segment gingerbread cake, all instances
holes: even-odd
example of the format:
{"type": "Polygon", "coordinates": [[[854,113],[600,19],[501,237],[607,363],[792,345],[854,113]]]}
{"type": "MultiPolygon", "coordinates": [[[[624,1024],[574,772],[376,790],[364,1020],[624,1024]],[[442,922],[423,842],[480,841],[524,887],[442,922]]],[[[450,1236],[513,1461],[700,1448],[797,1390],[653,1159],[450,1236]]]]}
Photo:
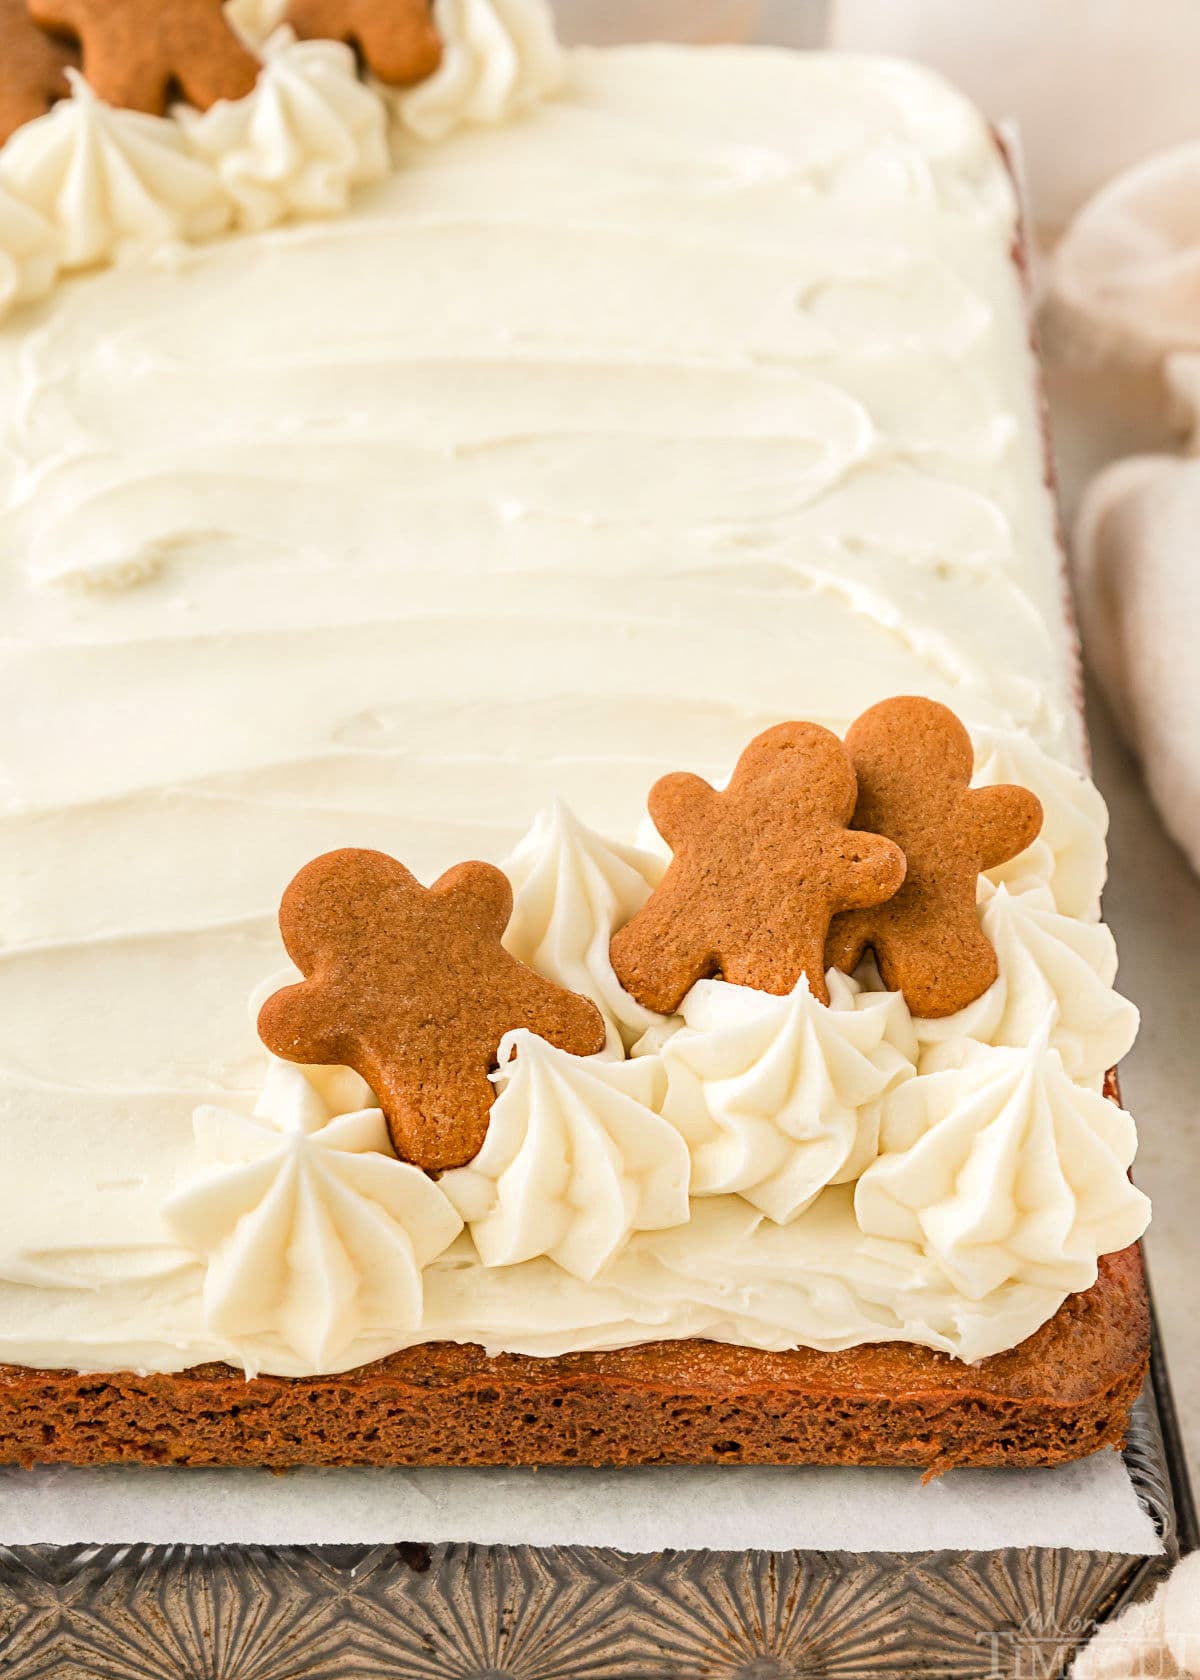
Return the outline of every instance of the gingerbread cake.
{"type": "Polygon", "coordinates": [[[1020,265],[1018,203],[1004,158],[981,115],[935,76],[897,61],[740,48],[561,49],[543,0],[159,3],[0,0],[0,689],[7,719],[0,755],[0,1462],[227,1464],[1055,1463],[1121,1443],[1148,1354],[1134,1129],[1110,1075],[1138,1028],[1100,912],[1107,816],[1089,777],[1020,265]]]}

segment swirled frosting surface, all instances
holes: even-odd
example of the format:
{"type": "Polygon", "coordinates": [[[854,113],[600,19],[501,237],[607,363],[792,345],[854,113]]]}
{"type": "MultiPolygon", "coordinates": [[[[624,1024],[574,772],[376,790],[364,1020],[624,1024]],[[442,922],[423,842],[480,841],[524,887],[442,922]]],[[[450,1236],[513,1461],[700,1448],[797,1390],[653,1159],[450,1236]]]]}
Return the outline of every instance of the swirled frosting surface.
{"type": "MultiPolygon", "coordinates": [[[[172,1368],[219,1356],[294,1373],[304,1356],[216,1329],[204,1316],[205,1261],[162,1210],[196,1175],[195,1108],[253,1112],[263,1069],[245,998],[283,963],[273,917],[282,885],[312,855],[339,844],[382,847],[428,879],[463,857],[503,858],[556,795],[617,847],[633,843],[652,779],[679,767],[720,779],[755,730],[796,715],[839,727],[886,694],[925,692],[1045,766],[1072,765],[1078,754],[1073,667],[1013,241],[1014,194],[985,124],[928,74],[896,63],[760,51],[645,48],[567,54],[560,95],[493,128],[464,128],[435,144],[395,135],[396,167],[338,218],[130,251],[116,268],[75,278],[0,323],[0,1161],[0,1359],[64,1366],[172,1368]]],[[[687,1224],[635,1232],[596,1279],[573,1276],[547,1256],[485,1268],[466,1234],[424,1268],[422,1323],[394,1328],[392,1342],[446,1336],[534,1353],[699,1333],[774,1347],[904,1337],[974,1358],[1020,1339],[1058,1307],[1062,1280],[1014,1278],[968,1301],[941,1264],[903,1236],[861,1237],[849,1185],[835,1185],[778,1228],[738,1194],[695,1201],[687,1224]]],[[[540,932],[585,971],[615,865],[590,855],[571,903],[544,894],[540,932]]],[[[1087,807],[1067,795],[1034,875],[1078,900],[1097,886],[1087,807]]],[[[11,287],[37,292],[42,230],[60,216],[77,116],[62,119],[62,152],[11,287]]],[[[94,223],[100,244],[137,217],[136,181],[94,223]]],[[[381,1350],[373,1340],[325,1338],[320,1359],[346,1366],[381,1350]]],[[[269,162],[287,150],[283,114],[262,145],[269,162]]],[[[615,1040],[640,1026],[606,995],[615,1040]]]]}

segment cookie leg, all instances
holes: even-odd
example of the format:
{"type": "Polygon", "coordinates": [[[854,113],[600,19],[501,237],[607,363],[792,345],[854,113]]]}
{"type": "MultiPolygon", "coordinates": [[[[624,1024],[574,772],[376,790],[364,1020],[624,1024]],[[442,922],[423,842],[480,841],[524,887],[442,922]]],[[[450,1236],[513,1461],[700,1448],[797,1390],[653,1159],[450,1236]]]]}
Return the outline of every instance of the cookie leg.
{"type": "Polygon", "coordinates": [[[950,1016],[979,998],[998,977],[998,963],[995,952],[972,913],[970,919],[940,920],[927,932],[906,928],[902,932],[880,931],[874,943],[880,973],[888,990],[901,991],[914,1017],[932,1019],[950,1016]]]}
{"type": "Polygon", "coordinates": [[[824,952],[825,969],[836,968],[844,973],[852,973],[862,959],[871,941],[872,919],[858,911],[849,911],[836,915],[831,922],[824,952]]]}
{"type": "MultiPolygon", "coordinates": [[[[811,994],[819,1001],[828,1005],[829,995],[825,979],[825,941],[820,931],[810,932],[778,926],[760,930],[735,961],[731,960],[724,969],[724,978],[734,984],[745,985],[780,996],[789,994],[799,982],[799,976],[806,976],[811,994]]],[[[819,931],[820,925],[818,920],[812,926],[819,931]]]]}
{"type": "Polygon", "coordinates": [[[623,987],[644,1007],[666,1016],[674,1013],[694,983],[718,973],[719,961],[707,941],[694,935],[685,940],[674,905],[653,896],[632,921],[614,935],[610,945],[610,961],[623,987]]]}
{"type": "Polygon", "coordinates": [[[375,74],[388,85],[405,86],[422,81],[437,70],[442,58],[442,41],[434,25],[427,0],[400,0],[389,6],[380,5],[366,13],[360,32],[360,42],[364,56],[375,74]]]}
{"type": "Polygon", "coordinates": [[[205,51],[190,51],[186,64],[181,63],[177,70],[177,78],[187,99],[202,111],[221,100],[236,100],[246,97],[255,88],[261,67],[257,59],[241,43],[221,18],[213,18],[205,51]]]}
{"type": "Polygon", "coordinates": [[[465,1165],[477,1155],[486,1138],[495,1091],[483,1065],[453,1065],[453,1058],[440,1069],[440,1078],[429,1078],[427,1068],[407,1069],[392,1057],[382,1056],[371,1070],[365,1062],[360,1068],[383,1107],[392,1141],[399,1157],[427,1171],[442,1171],[465,1165]]]}

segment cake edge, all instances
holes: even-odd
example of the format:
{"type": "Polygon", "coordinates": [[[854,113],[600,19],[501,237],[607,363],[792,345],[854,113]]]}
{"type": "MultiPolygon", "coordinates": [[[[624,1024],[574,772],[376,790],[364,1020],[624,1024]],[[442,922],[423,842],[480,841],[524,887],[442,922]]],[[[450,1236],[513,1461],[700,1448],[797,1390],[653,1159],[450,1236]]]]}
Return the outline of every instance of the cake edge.
{"type": "Polygon", "coordinates": [[[489,1357],[477,1344],[423,1343],[351,1372],[310,1378],[247,1377],[230,1367],[207,1364],[176,1374],[80,1373],[0,1366],[0,1458],[19,1464],[146,1464],[208,1466],[574,1466],[729,1463],[908,1466],[935,1473],[957,1466],[1048,1466],[1121,1445],[1149,1363],[1150,1320],[1140,1250],[1136,1245],[1103,1258],[1093,1288],[1069,1298],[1050,1321],[1018,1347],[971,1365],[913,1343],[883,1342],[832,1353],[803,1349],[777,1353],[694,1339],[535,1359],[505,1354],[489,1357]]]}

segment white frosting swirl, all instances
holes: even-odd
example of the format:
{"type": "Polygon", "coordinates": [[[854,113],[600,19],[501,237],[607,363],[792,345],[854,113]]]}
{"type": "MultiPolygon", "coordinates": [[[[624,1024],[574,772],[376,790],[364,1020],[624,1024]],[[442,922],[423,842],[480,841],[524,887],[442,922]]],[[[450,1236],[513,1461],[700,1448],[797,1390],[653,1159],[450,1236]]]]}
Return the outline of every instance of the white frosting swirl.
{"type": "Polygon", "coordinates": [[[439,1184],[467,1222],[484,1266],[508,1266],[546,1254],[575,1277],[590,1280],[620,1251],[635,1231],[664,1229],[688,1221],[688,1152],[676,1131],[655,1112],[662,1081],[661,1069],[650,1057],[622,1064],[572,1056],[520,1029],[502,1040],[495,1080],[502,1091],[493,1107],[485,1146],[468,1166],[442,1174],[439,1184]]]}
{"type": "Polygon", "coordinates": [[[989,872],[989,880],[1020,890],[1030,884],[1048,884],[1063,915],[1092,919],[1098,918],[1100,896],[1107,873],[1107,807],[1095,784],[1086,776],[1044,751],[1026,732],[977,727],[972,730],[976,756],[974,782],[978,787],[1013,782],[1033,790],[1043,805],[1043,826],[1036,840],[1012,861],[989,872]]]}
{"type": "Polygon", "coordinates": [[[624,1044],[633,1042],[662,1019],[636,1002],[619,983],[608,955],[612,934],[636,914],[664,874],[664,862],[648,853],[608,840],[583,824],[561,800],[555,800],[539,816],[503,867],[514,888],[514,909],[503,941],[509,952],[547,978],[594,1001],[606,1018],[609,1053],[624,1056],[624,1044]]]}
{"type": "Polygon", "coordinates": [[[97,98],[77,71],[67,69],[73,95],[15,133],[0,153],[0,182],[62,232],[62,265],[71,270],[111,260],[127,246],[156,247],[172,240],[201,240],[218,234],[229,225],[232,209],[217,177],[206,162],[190,154],[179,126],[169,119],[112,107],[97,98]]]}
{"type": "Polygon", "coordinates": [[[862,1174],[854,1194],[858,1223],[867,1235],[911,1241],[939,1261],[957,1290],[977,1301],[1012,1281],[1070,1291],[1085,1290],[1095,1281],[1098,1256],[1136,1241],[1148,1223],[1149,1203],[1126,1176],[1137,1145],[1132,1118],[1106,1098],[1071,1081],[1056,1050],[1048,1046],[1049,1020],[1027,1048],[969,1047],[960,1068],[923,1075],[895,1089],[884,1103],[880,1157],[862,1174]]]}
{"type": "Polygon", "coordinates": [[[443,60],[434,75],[416,86],[390,95],[401,125],[422,140],[437,140],[464,123],[501,123],[557,89],[564,75],[564,56],[556,37],[552,13],[545,0],[434,0],[434,20],[443,42],[443,60]]]}
{"type": "Polygon", "coordinates": [[[1000,970],[998,979],[980,998],[954,1015],[937,1020],[916,1020],[916,1032],[922,1047],[920,1070],[927,1073],[958,1065],[968,1041],[1015,1047],[1031,1044],[1045,1019],[1050,1018],[1049,1044],[1058,1051],[1070,1078],[1093,1085],[1131,1049],[1140,1021],[1136,1007],[1112,988],[1118,966],[1115,943],[1107,926],[1060,914],[1048,885],[1017,893],[980,879],[980,916],[982,928],[996,951],[1000,970]]]}
{"type": "Polygon", "coordinates": [[[907,1009],[900,994],[862,991],[856,981],[831,970],[829,1007],[814,999],[804,976],[790,996],[780,997],[718,981],[702,981],[692,988],[682,1006],[684,1026],[661,1047],[668,1083],[662,1113],[678,1127],[692,1154],[692,1195],[739,1194],[778,1223],[789,1221],[808,1207],[824,1186],[853,1180],[876,1155],[881,1098],[890,1087],[913,1074],[917,1047],[907,1009]]]}
{"type": "Polygon", "coordinates": [[[256,231],[290,216],[322,216],[344,211],[353,186],[382,178],[390,170],[386,107],[379,95],[359,81],[355,56],[349,47],[333,41],[298,41],[285,29],[270,42],[264,67],[254,91],[238,102],[220,101],[204,114],[181,106],[176,115],[194,151],[211,165],[232,200],[239,225],[256,231]]]}
{"type": "Polygon", "coordinates": [[[60,244],[56,230],[41,214],[0,186],[0,319],[13,306],[35,300],[50,291],[58,272],[60,244]]]}
{"type": "Polygon", "coordinates": [[[289,7],[289,0],[226,0],[224,11],[225,18],[242,37],[252,50],[260,51],[283,24],[289,7]]]}
{"type": "Polygon", "coordinates": [[[193,1116],[200,1176],[169,1199],[163,1210],[166,1223],[180,1241],[208,1259],[203,1298],[208,1329],[239,1342],[274,1344],[315,1372],[336,1368],[339,1357],[355,1342],[381,1333],[389,1340],[420,1324],[422,1312],[422,1269],[452,1242],[462,1222],[439,1187],[420,1170],[395,1158],[381,1110],[364,1105],[344,1112],[343,1103],[371,1099],[358,1077],[343,1069],[306,1069],[273,1059],[253,1118],[215,1107],[199,1107],[193,1116]]]}

